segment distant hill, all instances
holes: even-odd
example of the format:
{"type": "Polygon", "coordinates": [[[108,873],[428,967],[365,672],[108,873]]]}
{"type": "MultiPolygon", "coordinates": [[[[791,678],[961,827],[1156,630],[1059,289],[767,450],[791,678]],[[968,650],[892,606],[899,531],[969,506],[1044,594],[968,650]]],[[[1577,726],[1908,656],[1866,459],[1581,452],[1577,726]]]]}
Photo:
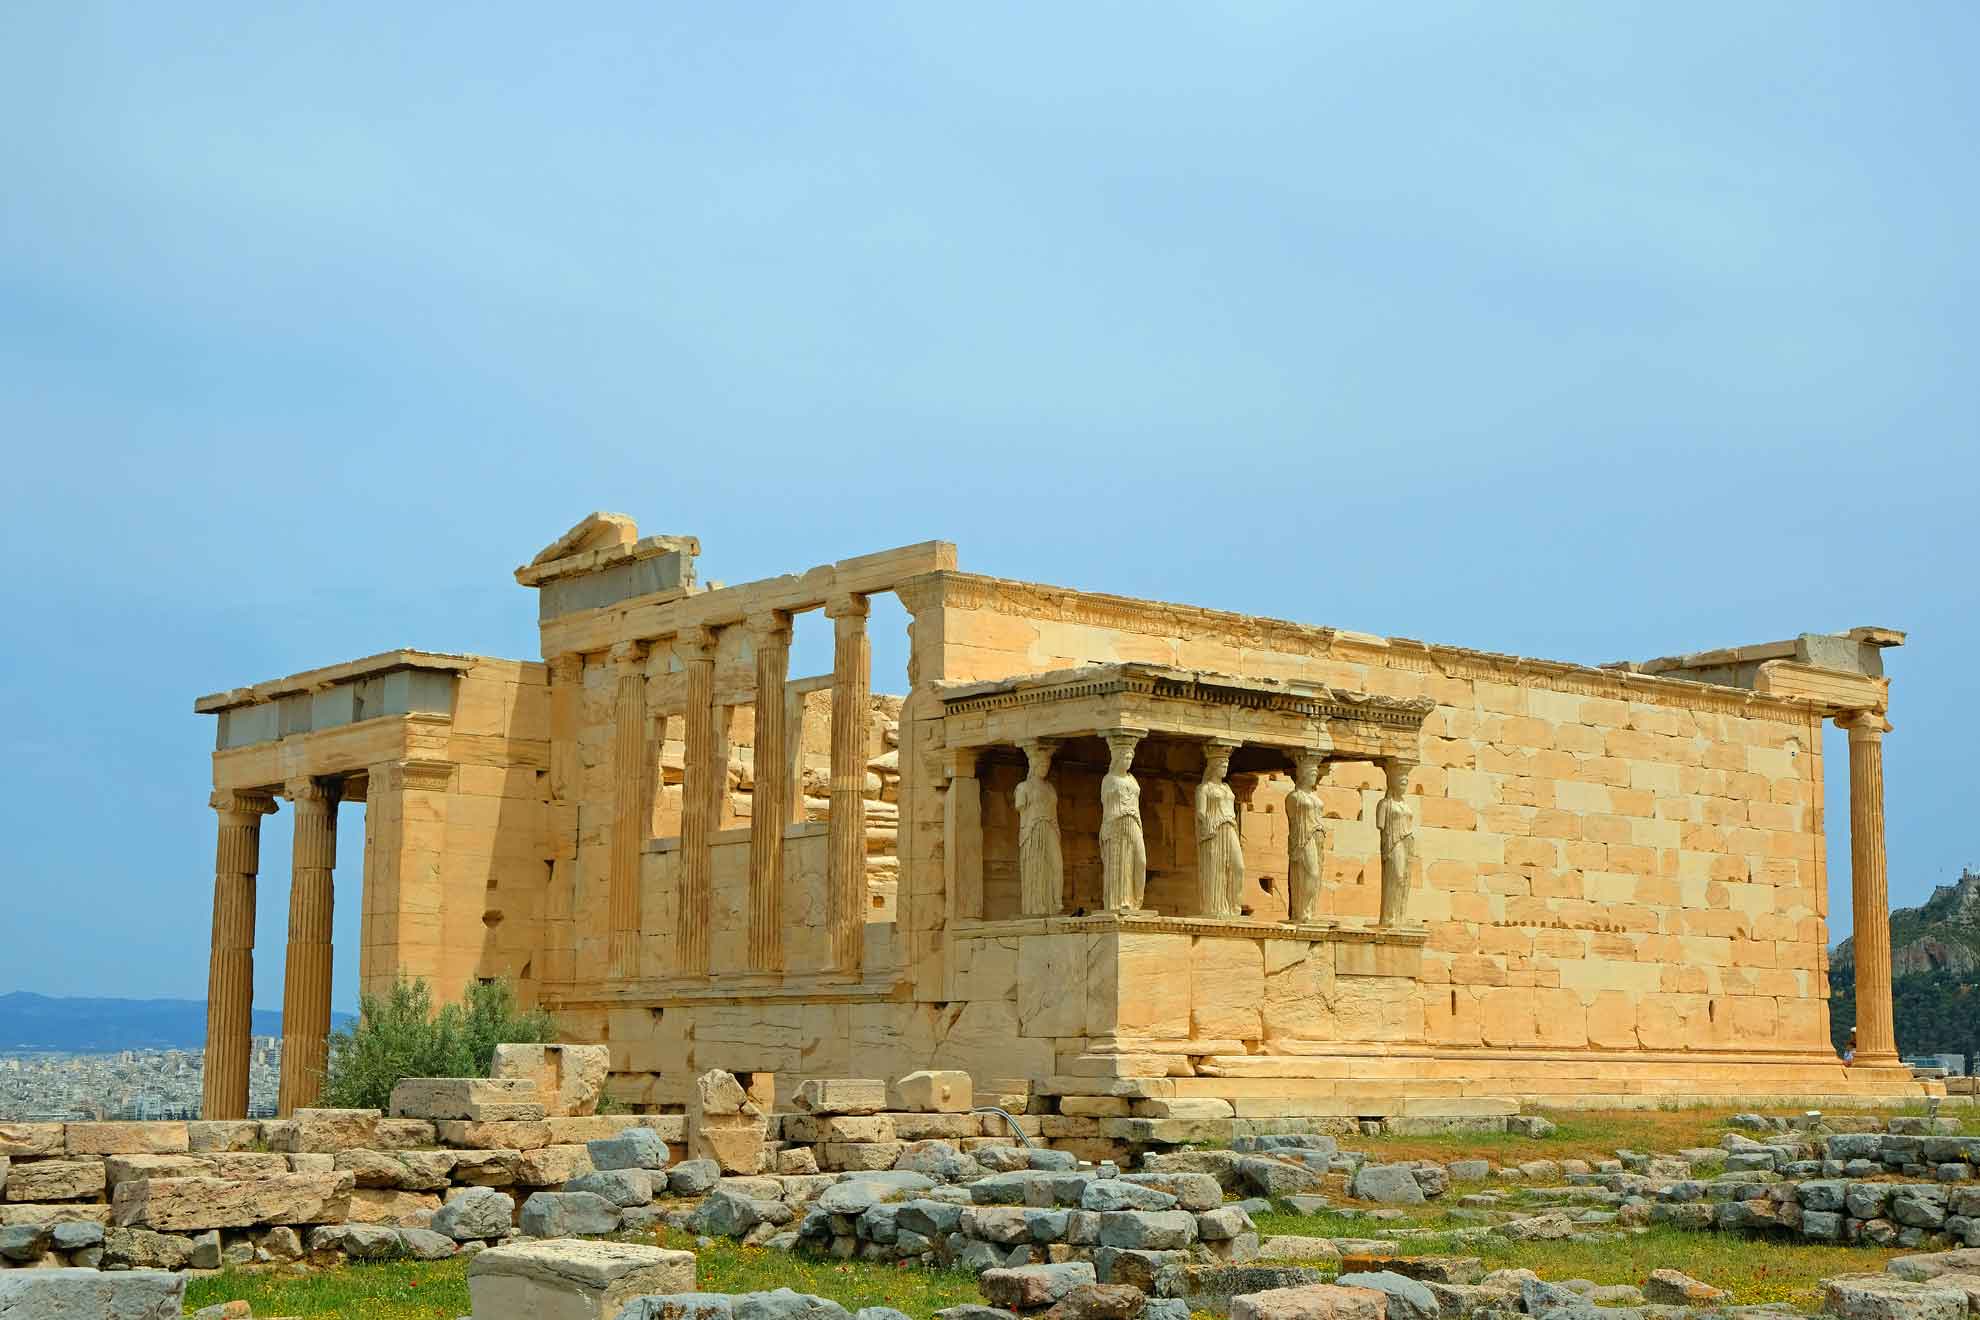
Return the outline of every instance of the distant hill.
{"type": "MultiPolygon", "coordinates": [[[[98,1053],[135,1049],[200,1049],[205,1045],[206,1001],[174,999],[65,998],[15,991],[0,995],[0,1052],[43,1051],[98,1053]]],[[[281,1013],[257,1009],[252,1016],[252,1032],[257,1035],[280,1035],[281,1013]]],[[[347,1026],[352,1015],[333,1013],[333,1025],[347,1026]]]]}
{"type": "MultiPolygon", "coordinates": [[[[1966,1054],[1970,1071],[1980,1065],[1980,874],[1967,870],[1952,884],[1939,886],[1922,907],[1893,910],[1890,916],[1892,950],[1894,1027],[1900,1054],[1911,1056],[1935,1053],[1966,1054]]],[[[1832,952],[1830,976],[1832,1033],[1839,1051],[1856,1019],[1853,940],[1845,940],[1832,952]]]]}
{"type": "MultiPolygon", "coordinates": [[[[1947,970],[1970,980],[1980,976],[1980,874],[1967,870],[1953,884],[1937,886],[1931,898],[1919,908],[1894,909],[1890,916],[1893,977],[1947,970]]],[[[1853,968],[1853,940],[1845,939],[1832,954],[1832,966],[1853,968]]]]}

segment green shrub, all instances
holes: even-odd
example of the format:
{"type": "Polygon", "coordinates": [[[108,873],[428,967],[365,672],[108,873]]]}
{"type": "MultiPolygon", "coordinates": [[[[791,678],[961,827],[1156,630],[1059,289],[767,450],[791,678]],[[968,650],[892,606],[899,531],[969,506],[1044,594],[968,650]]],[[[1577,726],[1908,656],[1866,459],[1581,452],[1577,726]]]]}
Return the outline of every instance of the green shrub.
{"type": "Polygon", "coordinates": [[[385,1109],[395,1083],[406,1077],[486,1077],[496,1044],[550,1042],[556,1040],[556,1026],[544,1011],[518,1012],[513,989],[505,980],[471,983],[462,1002],[434,1009],[431,992],[425,981],[400,979],[386,996],[363,995],[357,1023],[330,1036],[328,1070],[322,1103],[329,1107],[385,1109]]]}

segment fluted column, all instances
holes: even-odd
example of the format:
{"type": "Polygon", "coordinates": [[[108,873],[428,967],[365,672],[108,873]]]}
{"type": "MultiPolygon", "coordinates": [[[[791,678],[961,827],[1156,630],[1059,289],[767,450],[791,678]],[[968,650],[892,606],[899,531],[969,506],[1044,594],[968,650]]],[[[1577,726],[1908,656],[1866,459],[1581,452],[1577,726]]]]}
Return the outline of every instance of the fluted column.
{"type": "Polygon", "coordinates": [[[652,774],[646,739],[646,710],[645,643],[621,642],[610,653],[617,673],[613,744],[614,812],[608,865],[609,973],[616,980],[640,975],[641,916],[640,866],[643,846],[650,819],[650,799],[645,791],[652,774]]]}
{"type": "Polygon", "coordinates": [[[288,939],[284,985],[283,1046],[278,1108],[280,1116],[316,1104],[327,1070],[327,1039],[330,1027],[336,812],[339,795],[336,785],[308,778],[291,781],[284,790],[293,807],[293,852],[288,939]]]}
{"type": "Polygon", "coordinates": [[[856,975],[862,970],[867,896],[865,870],[865,789],[868,755],[870,691],[870,645],[866,630],[868,603],[864,595],[844,595],[829,600],[824,611],[836,624],[831,716],[829,846],[827,918],[834,970],[856,975]]]}
{"type": "Polygon", "coordinates": [[[754,732],[748,951],[750,969],[759,973],[783,971],[783,831],[790,814],[789,801],[792,791],[788,776],[785,688],[792,631],[790,616],[781,611],[751,621],[750,629],[755,660],[754,732]]]}
{"type": "Polygon", "coordinates": [[[261,818],[276,809],[271,798],[256,794],[214,792],[209,802],[218,815],[212,931],[201,1117],[208,1119],[238,1119],[247,1117],[252,1029],[253,953],[261,818]]]}
{"type": "Polygon", "coordinates": [[[1891,727],[1881,712],[1865,711],[1845,715],[1836,721],[1849,735],[1852,886],[1857,1022],[1856,1065],[1896,1065],[1898,1057],[1894,1038],[1882,755],[1883,736],[1891,727]]]}
{"type": "Polygon", "coordinates": [[[684,757],[675,936],[677,974],[706,977],[709,967],[712,872],[710,842],[716,805],[714,777],[726,775],[726,768],[714,765],[715,745],[713,690],[715,638],[711,629],[695,628],[678,636],[672,646],[684,669],[684,757]]]}

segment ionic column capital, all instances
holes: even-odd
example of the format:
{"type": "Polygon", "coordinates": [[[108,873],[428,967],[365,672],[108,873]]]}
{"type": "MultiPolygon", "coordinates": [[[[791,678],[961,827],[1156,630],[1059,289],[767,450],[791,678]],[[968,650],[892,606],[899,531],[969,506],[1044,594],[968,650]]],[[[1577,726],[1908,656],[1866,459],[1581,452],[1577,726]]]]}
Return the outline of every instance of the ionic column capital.
{"type": "Polygon", "coordinates": [[[1881,741],[1884,734],[1892,731],[1893,727],[1884,712],[1879,710],[1857,710],[1843,713],[1835,716],[1835,724],[1849,734],[1851,741],[1881,741]]]}
{"type": "Polygon", "coordinates": [[[674,636],[671,642],[671,649],[684,665],[699,663],[712,663],[718,639],[716,630],[707,626],[696,626],[682,631],[674,636]]]}
{"type": "Polygon", "coordinates": [[[614,644],[609,651],[610,660],[621,676],[643,676],[649,645],[645,640],[625,640],[614,644]]]}
{"type": "Polygon", "coordinates": [[[792,619],[789,611],[773,610],[762,614],[751,616],[744,625],[755,649],[760,650],[781,646],[788,647],[792,637],[792,619]]]}
{"type": "Polygon", "coordinates": [[[221,814],[249,818],[237,823],[258,824],[258,818],[275,812],[278,808],[272,796],[266,793],[215,790],[209,797],[209,807],[221,814]]]}
{"type": "MultiPolygon", "coordinates": [[[[846,620],[863,620],[869,615],[869,601],[866,595],[849,593],[830,596],[823,608],[824,615],[837,621],[846,620]]],[[[838,625],[842,628],[852,625],[842,622],[838,625]]]]}
{"type": "Polygon", "coordinates": [[[284,786],[281,794],[294,803],[331,804],[336,802],[341,795],[339,785],[335,782],[306,776],[288,780],[284,786]]]}

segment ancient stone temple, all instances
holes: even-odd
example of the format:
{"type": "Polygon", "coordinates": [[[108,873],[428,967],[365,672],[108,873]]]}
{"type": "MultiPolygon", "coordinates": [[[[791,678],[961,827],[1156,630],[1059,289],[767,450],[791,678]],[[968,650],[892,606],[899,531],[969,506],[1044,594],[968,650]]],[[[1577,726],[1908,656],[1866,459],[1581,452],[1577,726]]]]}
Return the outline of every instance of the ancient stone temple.
{"type": "Polygon", "coordinates": [[[927,1067],[968,1070],[983,1088],[1061,1096],[1221,1098],[1258,1117],[1451,1113],[1506,1100],[1636,1104],[1664,1097],[1844,1097],[1910,1094],[1891,1033],[1880,754],[1889,690],[1879,657],[1903,635],[1878,628],[1595,669],[962,573],[950,544],[918,544],[735,587],[698,582],[694,537],[640,537],[630,518],[593,514],[515,574],[539,595],[541,663],[402,650],[201,698],[218,722],[212,800],[218,819],[206,1108],[212,1118],[243,1112],[260,819],[285,804],[295,813],[285,1005],[284,1108],[311,1103],[321,1083],[339,801],[364,800],[361,975],[367,990],[418,975],[445,999],[475,978],[507,976],[580,1040],[610,1045],[613,1093],[634,1106],[678,1106],[704,1070],[774,1075],[780,1092],[808,1077],[895,1077],[927,1067]],[[1822,733],[1829,720],[1848,729],[1860,1048],[1847,1068],[1829,1046],[1822,733]],[[892,594],[911,620],[907,671],[873,690],[868,601],[892,594]],[[790,673],[793,620],[811,612],[831,621],[831,672],[790,673]]]}

